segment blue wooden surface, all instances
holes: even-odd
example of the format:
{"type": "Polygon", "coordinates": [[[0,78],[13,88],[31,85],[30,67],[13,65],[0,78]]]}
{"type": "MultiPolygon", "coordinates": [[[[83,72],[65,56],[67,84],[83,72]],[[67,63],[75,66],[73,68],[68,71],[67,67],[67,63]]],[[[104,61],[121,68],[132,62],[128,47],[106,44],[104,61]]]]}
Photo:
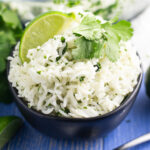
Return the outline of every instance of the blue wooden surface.
{"type": "MultiPolygon", "coordinates": [[[[4,150],[110,150],[132,139],[148,132],[150,132],[150,100],[147,96],[146,97],[144,84],[142,84],[142,87],[138,96],[137,100],[128,116],[127,117],[117,128],[105,137],[94,140],[88,141],[76,141],[58,140],[50,138],[40,133],[34,129],[26,122],[24,122],[24,126],[22,128],[14,138],[5,146],[4,150]]],[[[17,108],[15,104],[14,103],[9,105],[0,104],[0,114],[1,116],[6,115],[15,115],[20,116],[22,117],[17,108]]],[[[131,149],[132,150],[146,150],[150,149],[150,142],[146,143],[131,149]]]]}

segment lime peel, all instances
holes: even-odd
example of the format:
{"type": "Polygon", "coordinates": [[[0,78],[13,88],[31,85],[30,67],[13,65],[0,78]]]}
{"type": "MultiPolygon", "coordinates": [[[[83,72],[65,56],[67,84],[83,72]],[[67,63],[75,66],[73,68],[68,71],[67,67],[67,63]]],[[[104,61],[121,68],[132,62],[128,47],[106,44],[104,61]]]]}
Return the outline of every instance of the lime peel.
{"type": "Polygon", "coordinates": [[[28,49],[32,49],[42,45],[51,38],[52,38],[56,35],[61,33],[65,30],[66,30],[68,26],[72,23],[73,20],[75,20],[75,15],[74,13],[70,13],[68,14],[56,11],[50,11],[52,12],[48,12],[36,18],[27,26],[21,39],[20,45],[19,48],[19,55],[22,62],[22,63],[31,61],[27,58],[28,49]]]}

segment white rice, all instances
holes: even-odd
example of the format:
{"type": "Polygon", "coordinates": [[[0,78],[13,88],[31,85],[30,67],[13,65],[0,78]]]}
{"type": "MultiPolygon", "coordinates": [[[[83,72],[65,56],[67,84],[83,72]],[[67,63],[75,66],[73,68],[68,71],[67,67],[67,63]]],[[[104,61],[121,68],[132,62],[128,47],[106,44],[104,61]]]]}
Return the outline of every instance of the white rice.
{"type": "MultiPolygon", "coordinates": [[[[25,100],[28,104],[28,106],[42,112],[44,114],[53,114],[54,112],[62,116],[68,117],[81,118],[95,117],[96,116],[105,114],[113,110],[119,106],[124,99],[126,95],[133,91],[134,86],[137,84],[137,79],[141,71],[140,66],[140,62],[135,50],[131,47],[130,43],[120,42],[121,47],[120,52],[121,50],[120,58],[117,62],[113,63],[106,57],[102,59],[94,59],[83,61],[72,61],[72,57],[69,50],[64,54],[58,62],[55,59],[61,54],[63,49],[66,45],[60,41],[61,34],[48,41],[40,47],[33,49],[29,50],[28,57],[31,61],[27,63],[22,64],[18,55],[18,51],[19,43],[16,47],[13,56],[9,58],[10,62],[10,70],[8,79],[12,84],[18,91],[18,95],[25,100]],[[96,72],[97,67],[93,67],[99,62],[101,64],[101,68],[99,72],[96,72]]],[[[70,48],[73,46],[75,37],[72,33],[70,28],[70,30],[64,33],[63,35],[68,43],[68,47],[70,48]]]]}

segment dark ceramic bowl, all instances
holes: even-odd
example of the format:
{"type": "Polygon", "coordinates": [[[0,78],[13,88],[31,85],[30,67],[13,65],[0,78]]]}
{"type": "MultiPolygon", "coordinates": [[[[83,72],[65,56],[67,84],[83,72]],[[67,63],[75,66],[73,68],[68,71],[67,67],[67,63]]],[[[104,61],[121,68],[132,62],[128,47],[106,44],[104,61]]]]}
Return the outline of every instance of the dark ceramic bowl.
{"type": "MultiPolygon", "coordinates": [[[[58,117],[45,115],[41,113],[29,108],[24,100],[18,97],[16,89],[12,87],[11,83],[9,83],[11,91],[12,91],[15,101],[18,107],[22,114],[31,125],[35,128],[43,133],[52,137],[57,138],[74,139],[95,138],[106,135],[108,133],[118,126],[127,115],[129,112],[135,100],[140,88],[142,81],[142,72],[139,76],[137,85],[135,87],[133,92],[129,94],[128,95],[124,100],[120,106],[113,111],[104,115],[96,117],[84,119],[70,118],[58,117]]],[[[8,75],[9,71],[10,62],[8,62],[7,71],[8,75]]]]}

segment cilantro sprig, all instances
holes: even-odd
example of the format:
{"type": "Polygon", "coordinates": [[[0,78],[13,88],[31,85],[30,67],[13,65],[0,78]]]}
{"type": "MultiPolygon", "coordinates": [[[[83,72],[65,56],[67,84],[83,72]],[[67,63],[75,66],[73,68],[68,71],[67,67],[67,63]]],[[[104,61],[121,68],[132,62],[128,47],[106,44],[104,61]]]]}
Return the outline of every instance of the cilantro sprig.
{"type": "Polygon", "coordinates": [[[120,53],[120,41],[125,41],[129,40],[132,36],[133,34],[133,30],[131,27],[131,23],[123,20],[117,23],[114,23],[112,19],[112,21],[108,21],[105,23],[100,23],[102,22],[95,17],[95,16],[94,16],[89,15],[85,16],[78,27],[73,30],[73,32],[77,37],[76,41],[75,39],[75,46],[77,47],[72,50],[72,54],[74,59],[85,59],[100,58],[106,56],[108,57],[110,61],[114,62],[118,60],[120,53]]]}
{"type": "Polygon", "coordinates": [[[11,98],[10,99],[10,94],[7,81],[6,72],[6,60],[10,53],[10,52],[15,44],[16,44],[17,40],[21,37],[22,31],[22,26],[20,21],[16,13],[16,12],[13,11],[9,9],[7,5],[1,2],[0,3],[0,101],[7,102],[9,102],[11,98]]]}

